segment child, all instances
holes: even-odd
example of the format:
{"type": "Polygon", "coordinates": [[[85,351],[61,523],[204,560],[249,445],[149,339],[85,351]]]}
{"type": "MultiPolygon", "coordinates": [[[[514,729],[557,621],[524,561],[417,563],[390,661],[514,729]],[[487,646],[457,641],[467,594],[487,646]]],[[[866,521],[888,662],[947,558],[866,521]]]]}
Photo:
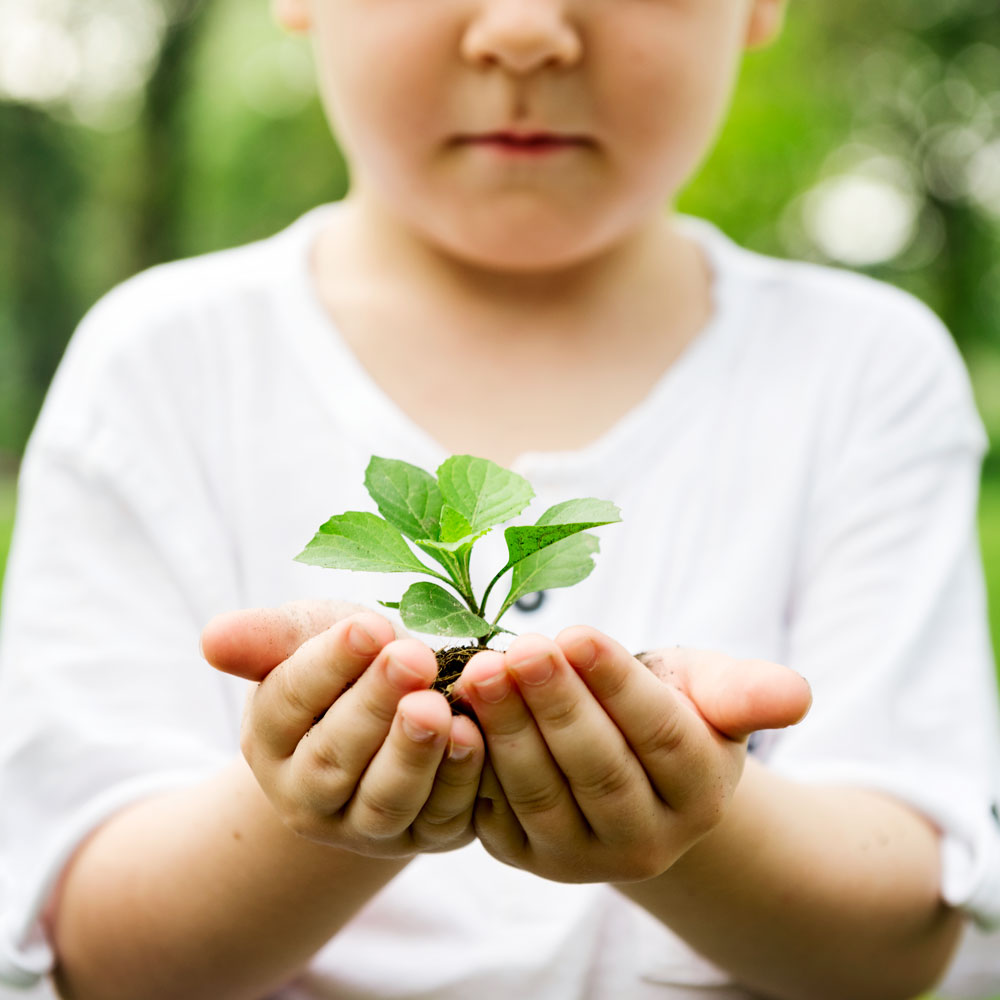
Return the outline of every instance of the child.
{"type": "Polygon", "coordinates": [[[742,51],[777,34],[782,0],[472,0],[415,7],[390,0],[279,0],[281,22],[313,36],[324,98],[353,171],[350,195],[256,245],[154,269],[110,293],[85,319],[54,382],[27,454],[5,599],[0,696],[5,903],[0,974],[24,984],[49,971],[72,998],[746,998],[907,998],[945,972],[968,915],[985,924],[1000,918],[997,707],[973,517],[985,438],[953,343],[928,310],[900,292],[846,273],[766,259],[737,248],[712,226],[664,210],[704,156],[723,116],[742,51]],[[327,515],[370,507],[361,478],[372,453],[434,468],[450,453],[482,454],[529,477],[539,506],[591,494],[618,502],[625,522],[603,531],[598,570],[583,584],[511,614],[517,639],[470,662],[461,683],[478,727],[430,690],[432,651],[372,610],[387,593],[382,578],[312,569],[291,560],[327,515]]]}

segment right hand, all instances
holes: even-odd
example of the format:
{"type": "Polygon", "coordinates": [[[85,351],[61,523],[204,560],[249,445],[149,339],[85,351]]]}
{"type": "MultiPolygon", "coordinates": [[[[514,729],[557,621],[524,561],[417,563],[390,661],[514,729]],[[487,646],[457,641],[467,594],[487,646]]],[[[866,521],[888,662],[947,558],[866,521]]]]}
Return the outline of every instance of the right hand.
{"type": "Polygon", "coordinates": [[[476,725],[464,715],[453,716],[445,696],[428,689],[437,672],[431,648],[413,638],[397,638],[392,625],[382,616],[355,605],[322,601],[299,601],[276,608],[238,611],[216,616],[202,630],[202,653],[216,669],[260,682],[249,694],[243,716],[241,748],[251,770],[283,822],[301,836],[370,857],[403,858],[420,852],[449,850],[473,840],[472,815],[484,759],[484,743],[476,725]]]}

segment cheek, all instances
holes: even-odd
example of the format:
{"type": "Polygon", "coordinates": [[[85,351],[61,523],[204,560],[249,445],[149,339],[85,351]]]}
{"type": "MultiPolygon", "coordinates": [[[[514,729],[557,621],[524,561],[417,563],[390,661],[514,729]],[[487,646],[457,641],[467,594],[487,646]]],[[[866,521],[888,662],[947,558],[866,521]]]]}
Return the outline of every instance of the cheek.
{"type": "Polygon", "coordinates": [[[607,72],[599,109],[602,129],[625,144],[633,154],[642,154],[642,160],[674,161],[682,171],[700,156],[714,135],[727,106],[739,61],[740,49],[731,35],[717,31],[705,19],[676,17],[669,25],[659,24],[659,29],[643,32],[632,29],[618,40],[607,37],[594,43],[608,48],[606,60],[595,59],[595,65],[612,66],[616,72],[607,72]]]}
{"type": "Polygon", "coordinates": [[[399,17],[398,5],[387,3],[380,7],[371,6],[356,18],[344,16],[323,25],[321,51],[316,53],[322,70],[323,96],[338,136],[346,151],[363,147],[365,158],[391,158],[394,149],[402,152],[421,137],[429,139],[442,129],[440,106],[444,94],[442,81],[434,75],[443,64],[442,52],[434,50],[433,37],[440,49],[441,32],[425,20],[415,29],[412,17],[399,17]]]}

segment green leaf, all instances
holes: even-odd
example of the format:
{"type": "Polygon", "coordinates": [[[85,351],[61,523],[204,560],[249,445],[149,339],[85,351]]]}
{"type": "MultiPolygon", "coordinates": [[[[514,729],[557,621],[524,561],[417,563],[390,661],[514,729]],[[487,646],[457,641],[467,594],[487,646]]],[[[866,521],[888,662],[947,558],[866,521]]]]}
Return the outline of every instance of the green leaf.
{"type": "Polygon", "coordinates": [[[445,504],[442,510],[441,531],[441,540],[420,540],[416,544],[434,558],[446,565],[450,565],[441,555],[452,554],[459,558],[463,557],[471,550],[473,543],[486,534],[488,529],[473,532],[465,517],[445,504]]]}
{"type": "Polygon", "coordinates": [[[599,541],[594,535],[579,533],[559,540],[527,556],[513,567],[511,588],[503,605],[501,614],[523,595],[537,591],[571,586],[585,579],[594,568],[593,555],[599,551],[599,541]]]}
{"type": "Polygon", "coordinates": [[[418,544],[430,555],[436,559],[440,553],[452,553],[458,555],[462,555],[466,549],[471,549],[472,544],[487,532],[482,531],[450,543],[429,541],[422,541],[418,544]]]}
{"type": "Polygon", "coordinates": [[[441,512],[441,524],[439,538],[442,543],[453,543],[465,540],[476,533],[467,519],[459,512],[445,503],[441,512]]]}
{"type": "Polygon", "coordinates": [[[467,521],[472,533],[479,532],[511,519],[527,507],[534,495],[531,485],[522,477],[486,459],[465,455],[449,457],[437,470],[437,480],[444,501],[467,521]]]}
{"type": "Polygon", "coordinates": [[[383,606],[387,608],[394,609],[400,609],[400,601],[381,601],[381,599],[378,603],[383,606]]]}
{"type": "Polygon", "coordinates": [[[592,498],[584,498],[562,502],[551,507],[538,518],[537,525],[571,524],[581,522],[589,522],[596,526],[622,521],[620,509],[613,502],[592,498]]]}
{"type": "Polygon", "coordinates": [[[458,556],[463,543],[445,543],[427,540],[422,540],[414,543],[422,550],[441,565],[457,584],[459,579],[460,569],[458,556]]]}
{"type": "Polygon", "coordinates": [[[413,540],[438,538],[442,503],[441,493],[434,477],[423,469],[402,461],[372,456],[365,473],[365,487],[385,519],[413,540]]]}
{"type": "Polygon", "coordinates": [[[508,567],[513,566],[533,553],[571,535],[596,527],[620,521],[620,512],[617,506],[608,501],[588,498],[568,501],[555,505],[543,513],[535,525],[509,527],[504,532],[509,554],[508,567]]]}
{"type": "Polygon", "coordinates": [[[436,584],[428,582],[421,582],[412,585],[403,596],[400,605],[400,613],[405,626],[415,631],[451,637],[466,637],[479,638],[488,634],[493,630],[490,624],[464,607],[455,597],[436,584]]]}
{"type": "Polygon", "coordinates": [[[374,513],[350,511],[330,518],[319,530],[296,560],[304,563],[328,568],[380,572],[433,572],[418,559],[397,529],[374,513]]]}

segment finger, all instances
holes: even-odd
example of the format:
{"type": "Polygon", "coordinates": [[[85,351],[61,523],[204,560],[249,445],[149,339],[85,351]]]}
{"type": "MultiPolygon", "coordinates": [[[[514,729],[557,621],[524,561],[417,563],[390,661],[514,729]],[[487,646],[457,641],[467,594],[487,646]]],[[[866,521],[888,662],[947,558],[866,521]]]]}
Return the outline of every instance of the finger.
{"type": "Polygon", "coordinates": [[[522,636],[514,641],[507,653],[508,666],[554,760],[569,783],[576,803],[601,843],[630,842],[633,831],[646,822],[656,798],[645,772],[617,726],[570,665],[557,645],[550,640],[534,636],[522,636]]]}
{"type": "Polygon", "coordinates": [[[661,799],[673,808],[685,810],[696,804],[704,789],[704,775],[719,766],[716,744],[720,741],[729,742],[703,720],[685,694],[641,664],[623,647],[595,629],[580,627],[563,631],[555,642],[618,728],[638,758],[661,799]]]}
{"type": "Polygon", "coordinates": [[[343,691],[362,674],[382,648],[393,640],[393,632],[387,621],[370,611],[344,620],[307,640],[288,658],[268,674],[253,694],[250,702],[248,724],[270,756],[276,760],[291,756],[302,738],[343,691]]]}
{"type": "Polygon", "coordinates": [[[430,795],[440,763],[445,752],[451,727],[451,710],[444,696],[437,692],[424,690],[410,693],[401,698],[387,738],[372,759],[344,812],[345,823],[366,838],[381,839],[397,837],[409,828],[423,808],[430,795]]]}
{"type": "Polygon", "coordinates": [[[425,849],[448,845],[456,846],[460,838],[472,839],[471,820],[479,786],[485,751],[482,735],[476,725],[467,717],[460,715],[453,718],[446,752],[439,766],[430,795],[413,824],[413,833],[416,843],[425,849]]]}
{"type": "MultiPolygon", "coordinates": [[[[436,663],[433,652],[420,641],[410,639],[393,641],[382,650],[353,686],[334,702],[322,718],[309,732],[309,738],[300,742],[294,754],[296,778],[309,788],[318,804],[329,798],[336,798],[345,786],[353,788],[389,734],[401,699],[408,693],[428,688],[436,675],[436,663]]],[[[445,716],[449,731],[450,711],[445,716]]]]}
{"type": "Polygon", "coordinates": [[[552,757],[536,723],[507,671],[504,654],[497,652],[486,652],[475,655],[464,669],[459,688],[471,703],[484,736],[494,772],[501,785],[507,802],[531,841],[538,845],[552,845],[564,840],[568,830],[586,830],[586,825],[574,800],[567,781],[552,757]]]}
{"type": "Polygon", "coordinates": [[[811,688],[803,676],[782,665],[760,659],[735,659],[715,652],[687,649],[665,649],[644,655],[644,660],[657,674],[665,677],[689,697],[698,710],[718,731],[735,740],[743,740],[756,730],[784,728],[796,724],[807,714],[812,702],[811,688]]]}
{"type": "Polygon", "coordinates": [[[334,601],[303,600],[288,603],[276,608],[260,608],[232,611],[217,615],[206,624],[201,635],[202,652],[208,663],[217,669],[249,680],[260,681],[275,667],[293,654],[303,643],[348,617],[368,610],[360,605],[334,601]]]}
{"type": "Polygon", "coordinates": [[[473,815],[474,829],[484,848],[493,856],[507,864],[520,867],[530,849],[526,833],[507,801],[506,796],[493,768],[491,760],[487,757],[483,767],[473,815]]]}

